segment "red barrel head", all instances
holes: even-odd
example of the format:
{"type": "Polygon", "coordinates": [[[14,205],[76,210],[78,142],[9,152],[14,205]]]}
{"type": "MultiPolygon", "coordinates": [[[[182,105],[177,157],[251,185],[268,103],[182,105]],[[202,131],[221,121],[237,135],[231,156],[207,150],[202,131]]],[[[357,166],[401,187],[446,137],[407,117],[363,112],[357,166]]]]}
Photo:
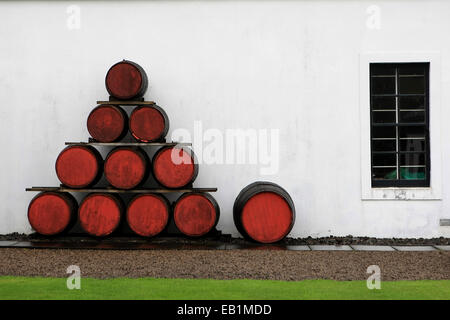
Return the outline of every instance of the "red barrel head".
{"type": "Polygon", "coordinates": [[[164,148],[158,151],[155,156],[153,162],[153,172],[156,179],[163,186],[170,188],[181,188],[193,182],[197,175],[197,170],[198,170],[196,162],[192,152],[182,148],[174,147],[167,147],[169,148],[164,148]]]}
{"type": "Polygon", "coordinates": [[[101,174],[102,170],[101,156],[93,147],[73,145],[66,148],[60,153],[56,161],[55,167],[58,178],[62,184],[72,188],[81,188],[89,186],[95,183],[101,174]]]}
{"type": "Polygon", "coordinates": [[[110,105],[100,105],[91,111],[88,117],[87,123],[87,127],[91,137],[97,141],[106,143],[115,141],[124,136],[127,130],[127,117],[125,111],[119,107],[110,105]]]}
{"type": "Polygon", "coordinates": [[[123,148],[116,148],[109,153],[105,161],[104,170],[105,176],[108,182],[113,186],[120,189],[132,189],[139,185],[146,177],[147,172],[148,160],[144,152],[139,149],[122,147],[123,148]]]}
{"type": "Polygon", "coordinates": [[[94,193],[87,196],[80,205],[78,213],[81,227],[89,234],[95,236],[106,236],[112,233],[119,225],[122,215],[123,207],[120,201],[115,197],[109,194],[94,193]]]}
{"type": "Polygon", "coordinates": [[[136,234],[147,237],[155,236],[164,230],[167,225],[169,218],[169,206],[166,200],[161,196],[153,194],[144,194],[136,197],[129,203],[127,210],[127,221],[129,226],[136,234]]]}
{"type": "Polygon", "coordinates": [[[68,229],[73,223],[77,208],[76,202],[70,194],[51,192],[43,192],[34,197],[30,203],[28,209],[28,219],[30,224],[35,231],[40,234],[50,236],[59,234],[68,229]]]}
{"type": "Polygon", "coordinates": [[[191,193],[193,194],[185,193],[176,203],[174,209],[174,220],[177,227],[183,234],[195,237],[205,235],[213,229],[217,223],[219,216],[219,208],[215,200],[209,195],[197,193],[191,193]]]}

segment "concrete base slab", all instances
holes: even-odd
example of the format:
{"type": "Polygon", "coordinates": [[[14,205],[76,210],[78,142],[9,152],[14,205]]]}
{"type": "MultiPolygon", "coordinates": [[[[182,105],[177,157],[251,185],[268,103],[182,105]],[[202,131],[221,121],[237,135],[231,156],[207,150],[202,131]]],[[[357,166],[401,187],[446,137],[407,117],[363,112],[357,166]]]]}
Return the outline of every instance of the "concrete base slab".
{"type": "Polygon", "coordinates": [[[431,246],[393,246],[396,250],[401,251],[436,251],[437,249],[431,246]]]}
{"type": "Polygon", "coordinates": [[[353,250],[350,246],[346,245],[310,245],[311,250],[316,251],[351,251],[353,250]]]}
{"type": "Polygon", "coordinates": [[[450,251],[450,245],[435,245],[434,247],[440,250],[449,251],[450,251]]]}
{"type": "Polygon", "coordinates": [[[357,251],[396,251],[393,247],[389,246],[371,245],[351,245],[352,248],[357,251]]]}
{"type": "Polygon", "coordinates": [[[310,246],[304,245],[290,245],[286,246],[287,251],[288,250],[301,251],[308,251],[312,250],[308,247],[310,246]]]}

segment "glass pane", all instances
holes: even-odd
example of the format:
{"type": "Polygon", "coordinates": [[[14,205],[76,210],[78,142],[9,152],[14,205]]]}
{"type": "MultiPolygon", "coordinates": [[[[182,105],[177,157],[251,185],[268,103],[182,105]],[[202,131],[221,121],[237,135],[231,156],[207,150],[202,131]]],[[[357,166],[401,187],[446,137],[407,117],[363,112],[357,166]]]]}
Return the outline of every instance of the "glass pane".
{"type": "Polygon", "coordinates": [[[408,152],[414,151],[416,152],[421,151],[425,151],[425,140],[423,139],[407,139],[405,140],[400,140],[399,145],[400,152],[401,151],[410,151],[408,152]]]}
{"type": "Polygon", "coordinates": [[[396,130],[395,126],[382,126],[378,127],[372,127],[372,137],[375,138],[395,138],[396,136],[396,130]]]}
{"type": "Polygon", "coordinates": [[[399,134],[400,138],[413,137],[425,137],[425,127],[423,126],[405,126],[403,127],[399,127],[399,134]]]}
{"type": "Polygon", "coordinates": [[[400,166],[408,166],[425,165],[425,154],[423,153],[413,153],[411,154],[400,154],[399,157],[400,162],[400,166]]]}
{"type": "Polygon", "coordinates": [[[373,123],[395,123],[396,121],[396,115],[395,111],[373,111],[372,115],[372,119],[373,123]]]}
{"type": "Polygon", "coordinates": [[[373,154],[372,159],[372,166],[396,166],[396,154],[394,153],[388,153],[386,154],[373,154]]]}
{"type": "Polygon", "coordinates": [[[396,141],[394,140],[373,140],[372,143],[372,151],[378,152],[381,151],[396,151],[396,141]]]}
{"type": "Polygon", "coordinates": [[[409,64],[407,65],[400,65],[398,69],[398,72],[400,76],[403,75],[423,75],[425,74],[425,70],[427,67],[427,63],[426,65],[422,64],[409,64]]]}
{"type": "Polygon", "coordinates": [[[413,96],[411,97],[399,97],[399,109],[424,109],[425,103],[425,97],[423,96],[413,96]]]}
{"type": "Polygon", "coordinates": [[[372,178],[375,179],[396,179],[397,177],[397,173],[396,168],[372,168],[372,178]]]}
{"type": "Polygon", "coordinates": [[[395,110],[396,106],[396,104],[395,97],[372,97],[372,110],[382,110],[391,109],[395,110]]]}
{"type": "Polygon", "coordinates": [[[399,114],[399,122],[402,123],[424,123],[425,121],[425,112],[423,111],[400,111],[399,114]]]}
{"type": "Polygon", "coordinates": [[[426,179],[426,172],[424,167],[420,167],[422,168],[400,168],[400,178],[406,180],[422,180],[426,179]]]}
{"type": "Polygon", "coordinates": [[[399,93],[402,94],[421,94],[425,93],[425,78],[422,76],[415,76],[411,77],[399,77],[399,93]]]}
{"type": "Polygon", "coordinates": [[[395,67],[391,65],[384,64],[380,64],[372,63],[370,66],[371,75],[395,75],[395,67]]]}
{"type": "Polygon", "coordinates": [[[372,90],[372,94],[395,94],[395,77],[372,77],[371,80],[372,90]]]}

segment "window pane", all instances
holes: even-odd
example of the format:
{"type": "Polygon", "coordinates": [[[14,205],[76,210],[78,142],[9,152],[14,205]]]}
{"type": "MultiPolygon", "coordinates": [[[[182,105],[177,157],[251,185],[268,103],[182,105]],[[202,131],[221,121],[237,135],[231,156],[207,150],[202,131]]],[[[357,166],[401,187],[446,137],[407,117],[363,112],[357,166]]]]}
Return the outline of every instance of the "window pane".
{"type": "Polygon", "coordinates": [[[372,77],[371,81],[372,87],[372,94],[395,94],[395,77],[372,77]]]}
{"type": "Polygon", "coordinates": [[[400,140],[399,145],[399,150],[402,151],[407,151],[412,152],[412,151],[416,152],[421,151],[425,151],[425,140],[423,139],[407,139],[405,140],[400,140]]]}
{"type": "Polygon", "coordinates": [[[386,154],[374,154],[372,158],[372,166],[396,166],[396,154],[394,153],[388,153],[386,154]]]}
{"type": "Polygon", "coordinates": [[[373,140],[372,143],[372,151],[378,152],[383,151],[396,151],[396,141],[394,140],[373,140]]]}
{"type": "Polygon", "coordinates": [[[395,123],[396,121],[396,115],[395,111],[375,111],[372,113],[372,117],[373,123],[395,123]]]}
{"type": "Polygon", "coordinates": [[[399,97],[399,109],[424,109],[425,104],[424,99],[425,101],[425,96],[411,96],[407,97],[399,97]]]}
{"type": "Polygon", "coordinates": [[[395,138],[396,136],[396,130],[395,126],[383,126],[379,127],[372,127],[372,137],[375,138],[395,138]]]}
{"type": "Polygon", "coordinates": [[[399,122],[402,123],[424,123],[425,121],[425,112],[423,111],[400,111],[399,114],[399,122]]]}
{"type": "Polygon", "coordinates": [[[425,127],[423,126],[407,126],[403,127],[399,127],[399,134],[400,138],[420,137],[425,137],[425,127]]]}
{"type": "Polygon", "coordinates": [[[398,73],[400,76],[403,75],[424,75],[425,73],[426,67],[422,64],[410,64],[406,65],[404,64],[400,64],[398,68],[398,73]]]}
{"type": "Polygon", "coordinates": [[[407,154],[400,154],[399,156],[400,166],[408,166],[425,165],[425,154],[423,153],[412,153],[407,154]]]}
{"type": "Polygon", "coordinates": [[[372,63],[370,66],[371,68],[371,75],[395,75],[395,67],[391,65],[381,64],[372,63]]]}
{"type": "Polygon", "coordinates": [[[417,77],[415,76],[411,77],[407,76],[409,77],[400,77],[399,80],[399,93],[402,94],[423,94],[425,91],[425,78],[422,76],[417,77]]]}
{"type": "Polygon", "coordinates": [[[396,179],[397,177],[397,173],[396,168],[373,168],[372,171],[372,175],[373,179],[396,179]]]}
{"type": "Polygon", "coordinates": [[[383,110],[390,109],[395,110],[396,108],[396,104],[395,97],[372,97],[372,109],[375,110],[383,110]]]}
{"type": "Polygon", "coordinates": [[[422,180],[426,179],[426,172],[424,167],[421,167],[417,168],[400,168],[400,178],[406,180],[422,180]]]}

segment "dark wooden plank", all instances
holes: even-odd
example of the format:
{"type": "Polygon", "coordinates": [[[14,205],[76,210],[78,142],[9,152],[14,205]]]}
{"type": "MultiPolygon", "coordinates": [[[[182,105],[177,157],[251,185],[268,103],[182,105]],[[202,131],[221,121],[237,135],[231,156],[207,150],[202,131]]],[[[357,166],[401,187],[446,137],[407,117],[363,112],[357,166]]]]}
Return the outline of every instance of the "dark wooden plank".
{"type": "Polygon", "coordinates": [[[139,142],[113,142],[109,143],[95,142],[65,142],[65,145],[88,145],[109,146],[190,146],[193,144],[192,143],[170,142],[151,142],[147,143],[139,142]]]}
{"type": "Polygon", "coordinates": [[[42,187],[33,187],[24,189],[27,191],[43,191],[66,192],[85,192],[91,193],[91,192],[114,193],[175,193],[198,192],[216,192],[218,188],[196,188],[174,189],[153,188],[151,189],[136,189],[126,190],[110,188],[94,188],[80,189],[76,189],[61,187],[42,187]]]}
{"type": "Polygon", "coordinates": [[[145,105],[153,105],[156,103],[153,101],[97,101],[97,104],[101,104],[118,105],[122,105],[126,106],[128,105],[132,106],[145,105]]]}

